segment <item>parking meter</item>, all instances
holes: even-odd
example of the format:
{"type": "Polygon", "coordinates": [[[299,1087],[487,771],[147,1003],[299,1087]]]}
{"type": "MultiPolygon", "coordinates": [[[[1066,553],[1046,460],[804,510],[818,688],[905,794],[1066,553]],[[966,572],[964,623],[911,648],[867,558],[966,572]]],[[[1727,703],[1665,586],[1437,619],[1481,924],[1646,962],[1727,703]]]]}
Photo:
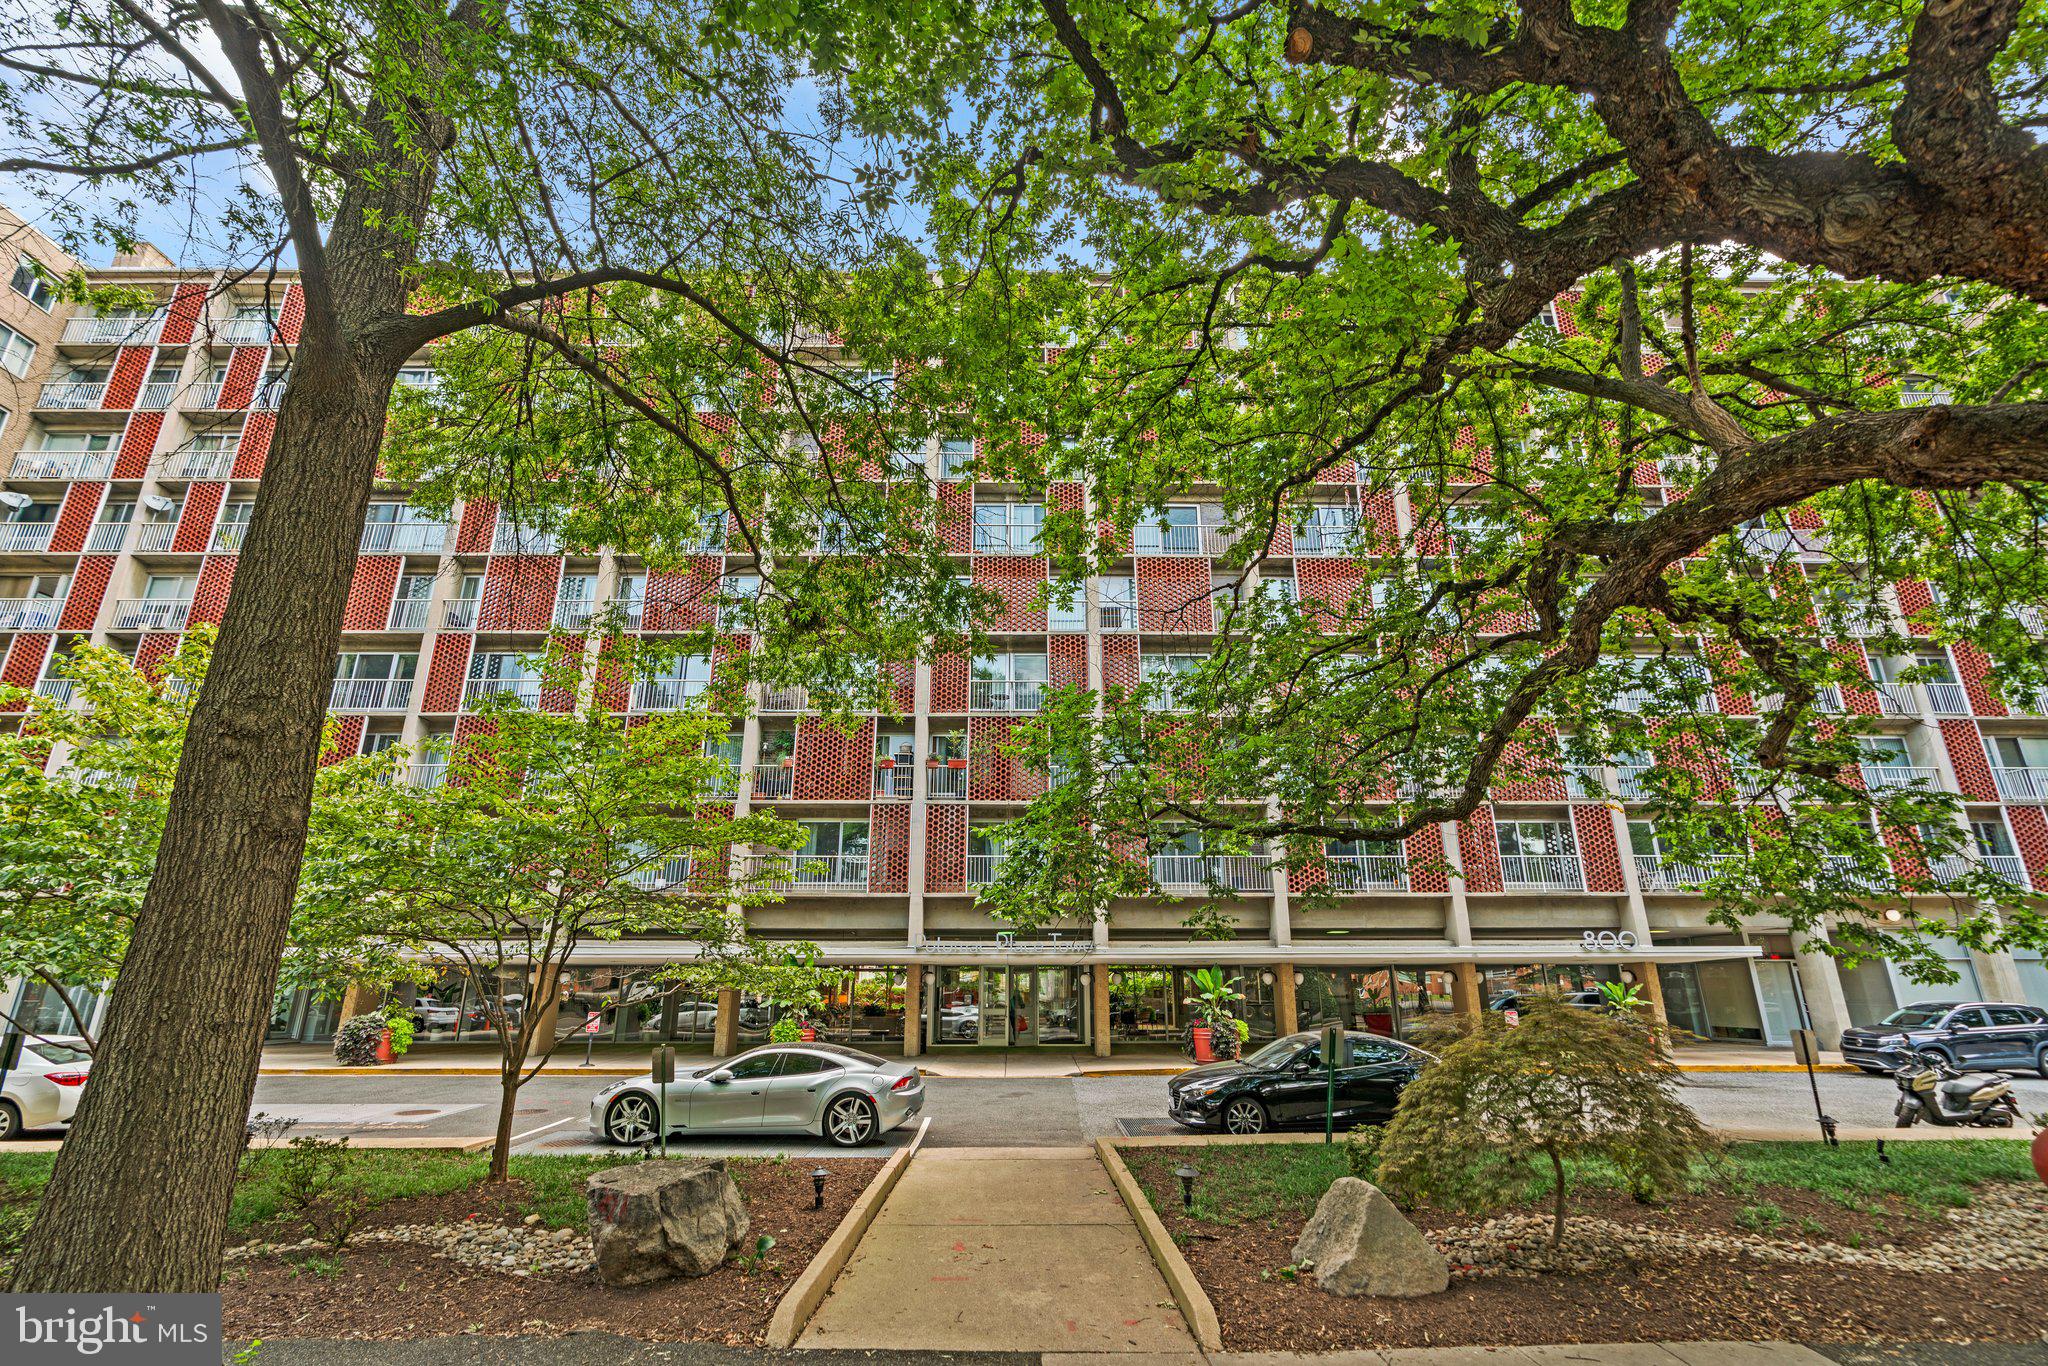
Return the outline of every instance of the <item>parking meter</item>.
{"type": "Polygon", "coordinates": [[[1334,1103],[1339,1052],[1343,1045],[1344,1036],[1341,1027],[1333,1022],[1325,1028],[1322,1035],[1322,1047],[1326,1076],[1325,1133],[1326,1144],[1333,1142],[1334,1128],[1334,1103]]]}
{"type": "Polygon", "coordinates": [[[657,1104],[657,1124],[661,1156],[666,1159],[666,1140],[668,1131],[666,1121],[666,1089],[675,1081],[675,1051],[672,1046],[662,1045],[653,1050],[651,1066],[652,1079],[655,1085],[657,1104]]]}

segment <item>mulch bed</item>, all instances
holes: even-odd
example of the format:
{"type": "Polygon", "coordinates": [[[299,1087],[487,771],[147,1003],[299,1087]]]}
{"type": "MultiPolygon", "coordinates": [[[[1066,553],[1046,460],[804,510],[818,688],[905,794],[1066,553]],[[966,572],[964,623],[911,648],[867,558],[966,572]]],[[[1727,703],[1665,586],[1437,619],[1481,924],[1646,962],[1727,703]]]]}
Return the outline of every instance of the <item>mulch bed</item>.
{"type": "MultiPolygon", "coordinates": [[[[762,1268],[747,1273],[733,1260],[706,1276],[629,1289],[607,1288],[594,1273],[519,1276],[467,1267],[415,1245],[384,1243],[347,1248],[338,1257],[296,1258],[269,1255],[230,1266],[222,1284],[224,1334],[231,1339],[341,1338],[390,1339],[456,1334],[551,1335],[595,1329],[654,1341],[701,1340],[736,1345],[758,1344],[777,1303],[881,1167],[879,1158],[829,1158],[820,1162],[732,1163],[729,1169],[741,1190],[750,1221],[749,1242],[765,1233],[777,1239],[762,1268]],[[815,1164],[830,1170],[823,1210],[813,1210],[809,1172],[815,1164]]],[[[363,1229],[424,1222],[460,1222],[470,1217],[507,1224],[520,1223],[517,1182],[508,1186],[392,1201],[364,1220],[363,1229]]]]}
{"type": "MultiPolygon", "coordinates": [[[[1771,1264],[1740,1257],[1636,1261],[1593,1273],[1456,1275],[1443,1294],[1408,1300],[1338,1297],[1321,1292],[1311,1280],[1282,1276],[1307,1215],[1290,1211],[1234,1225],[1188,1219],[1170,1198],[1157,1211],[1215,1306],[1227,1350],[1324,1351],[1361,1348],[1732,1339],[1826,1341],[1920,1340],[2040,1342],[2047,1331],[2048,1272],[1916,1274],[1870,1267],[1771,1264]]],[[[1939,1226],[1937,1219],[1903,1204],[1872,1211],[1853,1210],[1806,1190],[1763,1185],[1738,1200],[1712,1192],[1649,1208],[1621,1195],[1590,1191],[1575,1195],[1570,1215],[1696,1231],[1740,1230],[1735,1216],[1744,1205],[1767,1200],[1785,1210],[1786,1226],[1771,1236],[1863,1246],[1911,1247],[1926,1242],[1939,1226]]],[[[1174,1190],[1170,1169],[1183,1158],[1171,1150],[1124,1150],[1135,1175],[1155,1192],[1174,1190]]],[[[1409,1214],[1424,1231],[1479,1222],[1473,1216],[1424,1207],[1409,1214]]],[[[1510,1213],[1548,1213],[1547,1207],[1528,1206],[1510,1213]]]]}

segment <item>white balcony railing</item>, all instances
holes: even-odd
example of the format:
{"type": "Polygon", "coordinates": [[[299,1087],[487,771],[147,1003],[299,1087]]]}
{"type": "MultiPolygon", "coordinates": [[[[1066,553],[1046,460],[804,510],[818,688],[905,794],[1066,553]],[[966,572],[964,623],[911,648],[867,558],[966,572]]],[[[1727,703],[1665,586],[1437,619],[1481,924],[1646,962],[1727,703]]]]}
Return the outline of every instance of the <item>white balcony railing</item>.
{"type": "Polygon", "coordinates": [[[17,479],[94,480],[106,478],[112,467],[114,457],[112,451],[23,451],[15,456],[10,468],[10,476],[17,479]]]}
{"type": "Polygon", "coordinates": [[[251,401],[251,406],[255,409],[265,411],[274,411],[280,407],[287,385],[283,379],[267,379],[257,386],[251,401]]]}
{"type": "Polygon", "coordinates": [[[480,601],[474,598],[450,599],[439,604],[439,625],[437,629],[449,631],[470,631],[476,628],[479,617],[480,601]]]}
{"type": "Polygon", "coordinates": [[[2048,767],[1996,767],[1993,771],[1999,794],[2005,801],[2025,803],[2048,803],[2048,767]]]}
{"type": "Polygon", "coordinates": [[[389,678],[385,679],[363,678],[353,679],[339,678],[333,681],[328,709],[336,711],[404,711],[409,705],[415,680],[407,678],[389,678]]]}
{"type": "Polygon", "coordinates": [[[33,523],[0,523],[0,552],[40,553],[47,550],[54,528],[54,522],[37,522],[33,523]]]}
{"type": "Polygon", "coordinates": [[[238,442],[224,447],[211,449],[176,449],[165,456],[163,471],[166,478],[204,480],[221,480],[229,477],[236,461],[238,442]]]}
{"type": "Polygon", "coordinates": [[[865,890],[868,882],[869,859],[866,855],[770,854],[749,856],[746,861],[747,875],[771,888],[782,890],[865,890]]]}
{"type": "Polygon", "coordinates": [[[1328,557],[1349,555],[1355,542],[1357,531],[1355,520],[1341,523],[1322,522],[1295,528],[1292,539],[1294,555],[1302,557],[1328,557]]]}
{"type": "Polygon", "coordinates": [[[75,681],[68,678],[43,677],[37,681],[33,690],[36,695],[61,705],[68,705],[72,700],[75,690],[75,681]]]}
{"type": "Polygon", "coordinates": [[[970,708],[975,711],[1012,712],[1036,712],[1041,708],[1046,684],[1040,681],[1014,680],[973,680],[970,684],[970,708]]]}
{"type": "Polygon", "coordinates": [[[1574,854],[1551,855],[1501,855],[1503,887],[1509,890],[1584,890],[1583,874],[1578,856],[1574,854]]]}
{"type": "Polygon", "coordinates": [[[563,629],[581,631],[588,627],[597,614],[600,605],[592,598],[569,598],[557,602],[553,617],[554,624],[563,629]]]}
{"type": "Polygon", "coordinates": [[[975,554],[1022,555],[1036,555],[1041,553],[1040,533],[1037,527],[1027,526],[976,525],[973,530],[972,545],[975,554]]]}
{"type": "Polygon", "coordinates": [[[248,527],[246,522],[219,525],[215,528],[210,544],[211,551],[218,553],[238,553],[245,543],[248,527]]]}
{"type": "Polygon", "coordinates": [[[1734,765],[1731,770],[1734,787],[1738,794],[1746,800],[1755,801],[1763,799],[1781,775],[1752,766],[1734,765]]]}
{"type": "Polygon", "coordinates": [[[1328,885],[1334,890],[1342,892],[1405,891],[1409,889],[1406,857],[1401,854],[1351,854],[1327,856],[1326,861],[1328,872],[1328,885]]]}
{"type": "Polygon", "coordinates": [[[137,540],[137,552],[158,553],[171,551],[176,538],[177,526],[176,521],[150,521],[142,524],[137,540]]]}
{"type": "Polygon", "coordinates": [[[464,696],[465,706],[473,706],[490,697],[502,694],[511,695],[521,706],[532,707],[538,704],[543,683],[537,678],[502,678],[496,679],[474,678],[465,681],[464,696]]]}
{"type": "Polygon", "coordinates": [[[1938,886],[1950,887],[1960,884],[1980,869],[2023,889],[2031,886],[2023,860],[2017,855],[1978,854],[1974,858],[1961,854],[1952,854],[1936,860],[1929,870],[1938,886]]]}
{"type": "Polygon", "coordinates": [[[191,605],[190,600],[151,599],[119,600],[114,605],[113,629],[130,630],[169,631],[182,630],[187,623],[191,605]]]}
{"type": "Polygon", "coordinates": [[[1152,877],[1162,888],[1196,890],[1219,886],[1239,891],[1265,891],[1271,889],[1271,868],[1264,856],[1162,854],[1151,856],[1150,863],[1152,877]]]}
{"type": "Polygon", "coordinates": [[[196,386],[191,390],[187,406],[196,410],[223,410],[223,398],[226,386],[224,382],[216,384],[196,386]]]}
{"type": "Polygon", "coordinates": [[[1633,856],[1639,883],[1644,891],[1663,892],[1695,890],[1712,879],[1720,865],[1733,856],[1709,856],[1697,861],[1681,861],[1654,854],[1638,854],[1633,856]]]}
{"type": "Polygon", "coordinates": [[[555,533],[537,528],[517,526],[509,523],[500,523],[495,528],[491,554],[552,555],[561,553],[561,541],[555,533]]]}
{"type": "Polygon", "coordinates": [[[163,320],[158,317],[71,317],[67,322],[61,339],[63,343],[89,345],[152,345],[160,334],[163,320]]]}
{"type": "Polygon", "coordinates": [[[1935,785],[1937,774],[1935,768],[1866,762],[1859,765],[1866,789],[1892,789],[1918,786],[1931,788],[1935,785]]]}
{"type": "Polygon", "coordinates": [[[1655,795],[1651,784],[1645,779],[1655,765],[1635,764],[1620,764],[1614,766],[1617,795],[1626,800],[1651,800],[1655,795]]]}
{"type": "Polygon", "coordinates": [[[126,542],[129,522],[98,522],[91,527],[86,538],[85,549],[88,553],[119,553],[126,542]]]}
{"type": "Polygon", "coordinates": [[[1890,875],[1863,871],[1855,857],[1848,855],[1822,855],[1821,864],[1826,874],[1845,883],[1853,889],[1868,893],[1888,893],[1896,890],[1896,882],[1890,875]]]}
{"type": "Polygon", "coordinates": [[[904,761],[887,764],[878,761],[875,770],[874,794],[877,799],[906,801],[912,798],[915,791],[916,769],[910,762],[904,761]]]}
{"type": "Polygon", "coordinates": [[[793,768],[776,765],[754,770],[751,779],[751,791],[754,798],[761,800],[789,799],[793,790],[793,768]]]}
{"type": "Polygon", "coordinates": [[[639,712],[674,711],[687,707],[706,690],[707,682],[701,679],[682,679],[669,678],[641,680],[632,685],[631,709],[639,712]]]}
{"type": "Polygon", "coordinates": [[[271,319],[264,317],[235,317],[235,318],[209,320],[208,329],[214,341],[224,345],[254,345],[267,344],[272,340],[275,325],[271,319]]]}
{"type": "Polygon", "coordinates": [[[430,616],[431,602],[422,598],[405,598],[395,600],[391,608],[387,623],[387,630],[413,632],[425,630],[430,616]]]}
{"type": "Polygon", "coordinates": [[[46,630],[54,628],[62,613],[64,604],[60,599],[24,597],[20,598],[0,598],[0,631],[46,630]]]}
{"type": "Polygon", "coordinates": [[[928,799],[938,801],[965,801],[968,788],[968,771],[965,766],[957,767],[943,765],[939,767],[926,769],[926,785],[928,799]]]}
{"type": "Polygon", "coordinates": [[[138,409],[152,411],[167,409],[174,403],[179,385],[176,381],[151,381],[141,386],[135,405],[138,409]]]}
{"type": "Polygon", "coordinates": [[[687,883],[691,875],[692,859],[686,855],[677,855],[635,870],[625,879],[631,884],[644,890],[667,890],[687,883]]]}
{"type": "Polygon", "coordinates": [[[1097,615],[1101,630],[1105,633],[1136,633],[1139,629],[1139,616],[1135,606],[1127,603],[1105,603],[1098,606],[1097,615]]]}
{"type": "Polygon", "coordinates": [[[805,712],[809,708],[808,689],[801,686],[776,687],[771,686],[764,689],[760,709],[764,713],[791,714],[805,712]]]}
{"type": "Polygon", "coordinates": [[[397,523],[376,522],[365,525],[359,545],[360,553],[441,553],[449,530],[448,524],[415,522],[397,523]]]}
{"type": "Polygon", "coordinates": [[[1930,682],[1922,685],[1926,692],[1931,710],[1938,715],[1955,716],[1969,716],[1973,711],[1966,686],[1958,682],[1930,682]]]}
{"type": "Polygon", "coordinates": [[[105,382],[46,382],[40,386],[36,407],[43,409],[72,410],[92,410],[100,407],[107,388],[105,382]]]}
{"type": "Polygon", "coordinates": [[[1920,713],[1910,685],[1874,681],[1871,685],[1882,714],[1894,716],[1912,716],[1920,713]]]}
{"type": "Polygon", "coordinates": [[[986,886],[993,883],[1002,858],[1001,853],[968,853],[966,857],[965,879],[968,886],[986,886]]]}
{"type": "Polygon", "coordinates": [[[392,782],[398,785],[421,790],[430,790],[442,786],[446,779],[448,766],[445,761],[416,761],[396,767],[392,773],[392,782]]]}

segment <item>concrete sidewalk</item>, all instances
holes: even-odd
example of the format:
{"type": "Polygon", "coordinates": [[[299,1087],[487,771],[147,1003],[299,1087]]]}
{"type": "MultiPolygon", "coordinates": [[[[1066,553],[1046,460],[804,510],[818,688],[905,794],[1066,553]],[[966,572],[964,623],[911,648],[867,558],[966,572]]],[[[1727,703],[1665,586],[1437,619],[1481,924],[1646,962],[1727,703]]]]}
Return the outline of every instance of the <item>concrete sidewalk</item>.
{"type": "Polygon", "coordinates": [[[1126,1361],[1199,1363],[1194,1342],[1128,1212],[1091,1148],[930,1149],[919,1151],[797,1343],[802,1348],[969,1352],[1016,1350],[1126,1361]]]}

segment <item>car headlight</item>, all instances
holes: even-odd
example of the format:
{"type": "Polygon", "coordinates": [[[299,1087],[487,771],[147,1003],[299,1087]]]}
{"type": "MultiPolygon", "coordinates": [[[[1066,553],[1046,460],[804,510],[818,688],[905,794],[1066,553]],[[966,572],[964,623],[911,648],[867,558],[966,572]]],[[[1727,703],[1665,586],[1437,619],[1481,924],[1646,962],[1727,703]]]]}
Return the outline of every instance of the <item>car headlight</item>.
{"type": "Polygon", "coordinates": [[[1209,1097],[1219,1092],[1229,1085],[1231,1079],[1194,1084],[1182,1089],[1182,1097],[1190,1099],[1200,1099],[1209,1097]]]}

